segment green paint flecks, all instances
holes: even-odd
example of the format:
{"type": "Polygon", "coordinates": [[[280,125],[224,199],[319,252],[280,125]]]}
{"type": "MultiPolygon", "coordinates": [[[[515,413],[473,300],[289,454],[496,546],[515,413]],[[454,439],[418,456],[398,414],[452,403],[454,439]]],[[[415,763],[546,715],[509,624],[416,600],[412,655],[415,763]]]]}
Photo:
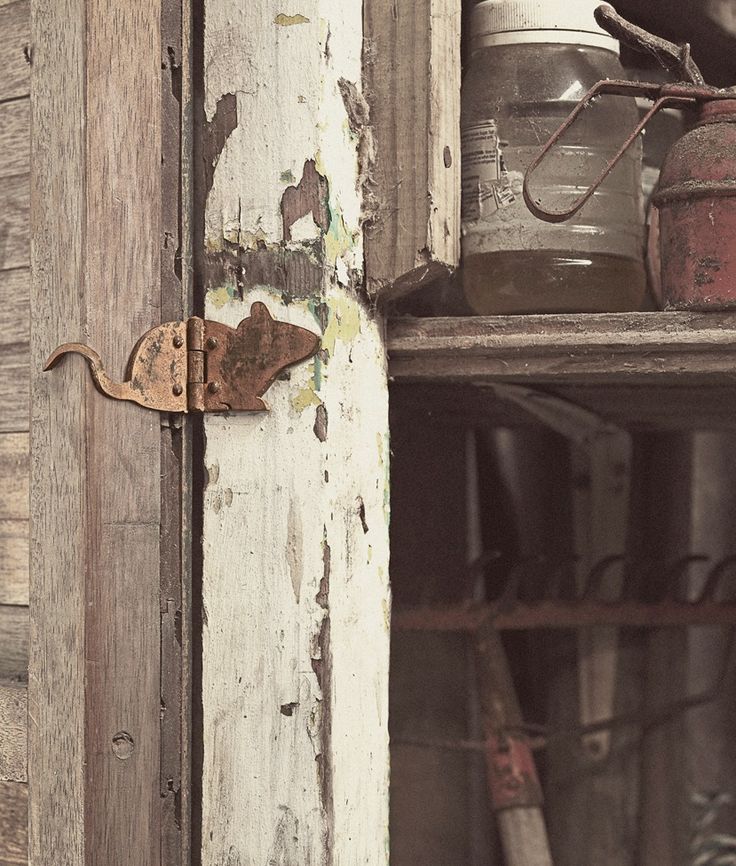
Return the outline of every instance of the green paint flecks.
{"type": "Polygon", "coordinates": [[[280,177],[281,182],[291,184],[296,184],[296,179],[291,169],[286,170],[281,172],[280,177]]]}
{"type": "Polygon", "coordinates": [[[347,229],[343,215],[330,205],[329,207],[330,217],[329,229],[325,236],[325,257],[328,262],[334,263],[354,245],[354,239],[347,229]]]}
{"type": "Polygon", "coordinates": [[[274,23],[279,26],[290,26],[302,24],[310,22],[310,19],[301,14],[289,15],[282,13],[278,13],[274,19],[274,23]]]}
{"type": "Polygon", "coordinates": [[[322,381],[322,373],[323,363],[320,354],[318,354],[314,357],[313,362],[314,366],[313,381],[315,391],[319,391],[321,389],[322,381]]]}

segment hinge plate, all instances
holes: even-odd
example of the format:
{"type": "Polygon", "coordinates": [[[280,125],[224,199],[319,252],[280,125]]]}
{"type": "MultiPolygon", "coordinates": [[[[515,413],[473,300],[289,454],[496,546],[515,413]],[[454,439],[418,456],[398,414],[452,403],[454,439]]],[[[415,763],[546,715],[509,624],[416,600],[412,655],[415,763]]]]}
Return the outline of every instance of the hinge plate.
{"type": "Polygon", "coordinates": [[[101,393],[113,399],[130,401],[154,410],[172,412],[264,411],[268,408],[261,397],[281,372],[290,366],[312,357],[319,350],[320,338],[307,329],[273,319],[264,303],[254,302],[249,315],[236,328],[194,316],[185,321],[167,322],[150,329],[137,342],[129,359],[125,381],[118,383],[108,378],[98,353],[82,343],[68,343],[58,347],[47,360],[44,370],[52,369],[66,353],[79,353],[87,359],[95,385],[101,393]]]}

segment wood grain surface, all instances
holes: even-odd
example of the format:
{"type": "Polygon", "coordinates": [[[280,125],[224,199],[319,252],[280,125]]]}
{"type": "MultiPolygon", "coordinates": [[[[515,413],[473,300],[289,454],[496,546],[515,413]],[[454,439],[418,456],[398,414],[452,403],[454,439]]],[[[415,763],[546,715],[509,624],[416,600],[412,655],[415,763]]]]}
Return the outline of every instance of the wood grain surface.
{"type": "Polygon", "coordinates": [[[26,97],[0,104],[0,170],[0,178],[27,173],[29,169],[30,139],[30,101],[26,97]]]}
{"type": "Polygon", "coordinates": [[[28,677],[29,635],[29,612],[27,606],[5,605],[0,603],[0,679],[15,682],[25,682],[28,677]]]}
{"type": "Polygon", "coordinates": [[[0,41],[0,101],[27,96],[29,92],[30,72],[30,0],[18,0],[16,2],[0,7],[0,33],[3,37],[0,41]]]}
{"type": "Polygon", "coordinates": [[[29,263],[29,178],[26,173],[9,177],[4,177],[0,183],[0,270],[27,267],[29,263]]]}
{"type": "Polygon", "coordinates": [[[354,112],[361,103],[362,0],[309,0],[289,10],[276,0],[254,0],[245,9],[229,0],[207,0],[205,7],[205,111],[211,141],[219,142],[205,213],[206,316],[235,326],[255,300],[265,303],[274,317],[322,334],[320,356],[291,369],[289,380],[276,382],[267,394],[270,413],[205,416],[207,481],[204,506],[202,677],[203,735],[201,863],[205,864],[334,864],[384,866],[388,861],[388,677],[389,653],[387,392],[381,326],[356,290],[363,282],[359,179],[360,137],[354,112]],[[308,278],[295,284],[283,279],[284,263],[304,264],[308,278]],[[251,262],[260,251],[258,275],[239,264],[251,262]]]}
{"type": "Polygon", "coordinates": [[[2,565],[0,580],[0,604],[27,605],[29,598],[28,574],[29,545],[27,520],[10,520],[0,519],[0,561],[2,565]]]}
{"type": "MultiPolygon", "coordinates": [[[[3,406],[3,413],[0,419],[0,435],[7,433],[27,432],[29,425],[29,385],[30,373],[28,355],[28,342],[0,346],[0,400],[3,406]]],[[[24,268],[21,273],[28,273],[24,268]]]]}
{"type": "Polygon", "coordinates": [[[0,435],[0,489],[2,493],[0,500],[0,520],[27,520],[29,515],[28,488],[28,433],[5,433],[0,435]]]}
{"type": "Polygon", "coordinates": [[[365,6],[366,48],[364,55],[366,94],[370,110],[371,146],[362,148],[361,176],[370,186],[370,197],[363,201],[368,210],[365,242],[368,291],[397,293],[397,280],[405,291],[459,263],[460,214],[460,4],[451,0],[425,0],[398,4],[393,0],[374,0],[365,6]]]}
{"type": "Polygon", "coordinates": [[[440,318],[427,319],[409,318],[397,319],[389,324],[388,340],[391,374],[398,379],[535,380],[548,383],[611,384],[623,382],[630,384],[655,377],[661,380],[708,379],[712,385],[731,380],[736,358],[736,317],[730,314],[666,313],[641,313],[495,317],[440,318]]]}
{"type": "Polygon", "coordinates": [[[0,781],[27,781],[27,688],[25,684],[0,681],[0,730],[3,734],[0,738],[0,781]]]}
{"type": "Polygon", "coordinates": [[[0,708],[0,790],[0,864],[27,864],[27,801],[26,768],[27,758],[26,687],[28,656],[28,539],[29,319],[29,192],[30,106],[28,97],[30,74],[30,3],[14,2],[0,6],[0,307],[3,313],[0,340],[0,500],[0,678],[0,708]]]}
{"type": "Polygon", "coordinates": [[[33,611],[30,706],[29,775],[31,782],[30,853],[33,864],[47,864],[50,858],[77,866],[158,866],[160,862],[160,684],[159,541],[160,523],[160,416],[132,405],[107,401],[96,393],[79,358],[68,359],[52,373],[41,373],[43,359],[61,342],[81,339],[99,349],[112,376],[120,379],[129,353],[142,332],[160,321],[161,83],[160,4],[154,0],[133,4],[115,0],[62,0],[50,7],[33,6],[34,71],[32,101],[33,270],[32,309],[41,311],[32,322],[32,451],[31,606],[33,611]]]}
{"type": "Polygon", "coordinates": [[[0,866],[25,866],[28,862],[27,853],[27,826],[25,818],[28,807],[28,785],[20,782],[0,782],[0,866]]]}

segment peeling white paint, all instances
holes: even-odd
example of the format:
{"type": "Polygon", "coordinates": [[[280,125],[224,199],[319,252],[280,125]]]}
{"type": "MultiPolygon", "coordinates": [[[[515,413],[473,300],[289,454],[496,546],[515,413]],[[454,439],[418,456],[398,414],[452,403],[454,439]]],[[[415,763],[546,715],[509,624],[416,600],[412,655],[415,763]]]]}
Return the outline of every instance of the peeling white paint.
{"type": "Polygon", "coordinates": [[[307,214],[291,224],[290,229],[291,241],[297,243],[319,238],[321,234],[320,228],[315,222],[311,214],[307,214]]]}
{"type": "Polygon", "coordinates": [[[287,10],[272,0],[255,0],[247,5],[228,0],[206,0],[206,109],[209,119],[221,94],[237,93],[239,122],[218,161],[206,211],[206,246],[217,251],[224,241],[268,250],[283,242],[280,202],[283,191],[301,178],[305,161],[312,158],[329,185],[330,227],[324,232],[310,214],[292,223],[290,250],[323,236],[324,274],[312,295],[285,303],[273,286],[247,289],[243,302],[224,287],[209,293],[206,316],[236,326],[256,299],[265,302],[274,317],[324,333],[320,356],[291,370],[289,381],[277,381],[265,396],[271,413],[205,417],[209,482],[205,492],[203,682],[204,738],[202,864],[323,864],[387,866],[388,860],[388,501],[388,421],[385,359],[379,326],[345,285],[360,279],[362,255],[355,141],[345,124],[345,108],[336,82],[340,77],[361,81],[362,7],[360,0],[311,0],[287,10]],[[273,26],[278,15],[303,15],[298,26],[273,26]],[[356,503],[363,501],[366,532],[356,503]]]}

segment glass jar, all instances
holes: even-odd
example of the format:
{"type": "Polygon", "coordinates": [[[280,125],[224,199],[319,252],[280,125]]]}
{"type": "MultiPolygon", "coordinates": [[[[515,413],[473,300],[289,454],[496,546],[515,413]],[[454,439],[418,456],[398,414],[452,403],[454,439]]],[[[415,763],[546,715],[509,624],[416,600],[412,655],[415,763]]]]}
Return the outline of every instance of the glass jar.
{"type": "MultiPolygon", "coordinates": [[[[590,87],[603,78],[625,78],[618,56],[618,43],[598,27],[593,15],[598,0],[482,0],[473,11],[471,30],[471,61],[463,83],[462,106],[462,261],[464,294],[476,314],[630,311],[649,308],[644,263],[644,221],[641,197],[641,141],[637,142],[577,215],[564,223],[550,224],[534,218],[522,199],[522,183],[526,167],[590,87]]],[[[621,97],[606,97],[587,109],[535,173],[530,192],[545,206],[559,211],[580,195],[614,154],[638,118],[635,101],[621,97]]]]}

